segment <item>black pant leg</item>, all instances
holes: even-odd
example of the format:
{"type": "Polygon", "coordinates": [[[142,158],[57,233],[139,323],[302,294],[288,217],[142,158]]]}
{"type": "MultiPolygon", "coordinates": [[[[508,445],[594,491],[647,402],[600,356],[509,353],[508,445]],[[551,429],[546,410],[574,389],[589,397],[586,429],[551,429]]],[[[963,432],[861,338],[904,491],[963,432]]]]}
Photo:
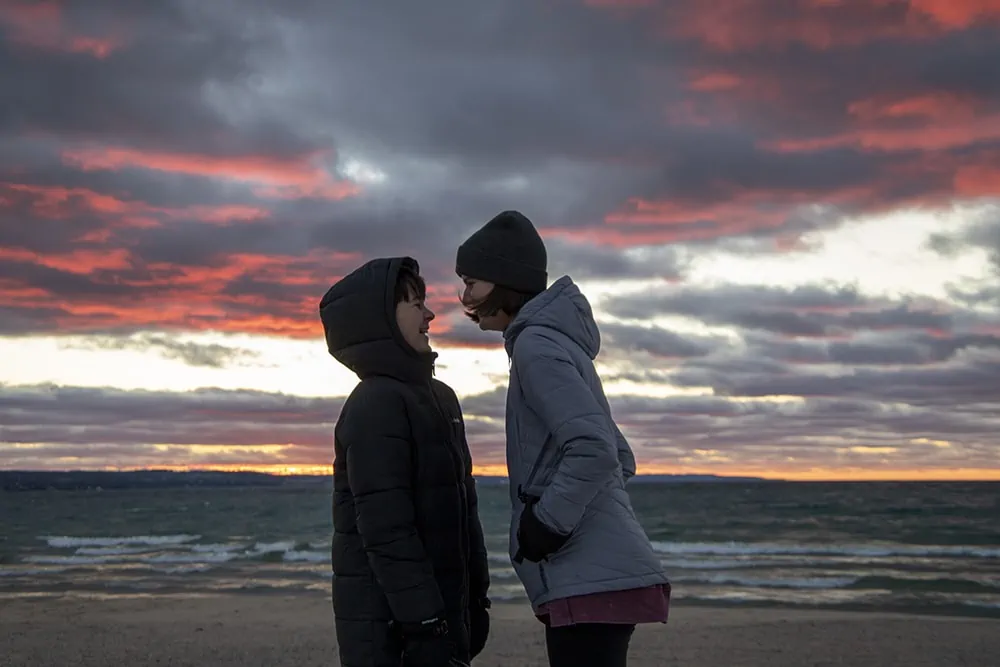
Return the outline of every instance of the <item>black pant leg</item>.
{"type": "Polygon", "coordinates": [[[546,645],[550,667],[627,667],[627,657],[629,645],[635,626],[623,624],[599,624],[586,623],[560,627],[546,626],[546,645]]]}

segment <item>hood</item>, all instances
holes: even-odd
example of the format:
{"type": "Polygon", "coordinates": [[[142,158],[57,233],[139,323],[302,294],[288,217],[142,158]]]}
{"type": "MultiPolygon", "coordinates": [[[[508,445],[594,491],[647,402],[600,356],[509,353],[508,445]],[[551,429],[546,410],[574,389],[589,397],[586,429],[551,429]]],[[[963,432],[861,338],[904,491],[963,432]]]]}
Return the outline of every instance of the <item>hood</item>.
{"type": "Polygon", "coordinates": [[[580,346],[592,360],[596,357],[600,349],[600,334],[589,302],[569,276],[563,276],[543,292],[528,302],[521,310],[504,332],[505,346],[509,356],[512,352],[515,340],[520,333],[528,326],[539,326],[555,330],[567,336],[580,346]]]}
{"type": "Polygon", "coordinates": [[[416,272],[420,268],[414,259],[406,257],[372,259],[330,287],[320,302],[319,309],[329,352],[332,356],[362,379],[377,375],[384,375],[410,382],[426,380],[432,376],[435,353],[418,353],[404,341],[396,320],[394,294],[397,277],[402,266],[411,266],[416,272]]]}

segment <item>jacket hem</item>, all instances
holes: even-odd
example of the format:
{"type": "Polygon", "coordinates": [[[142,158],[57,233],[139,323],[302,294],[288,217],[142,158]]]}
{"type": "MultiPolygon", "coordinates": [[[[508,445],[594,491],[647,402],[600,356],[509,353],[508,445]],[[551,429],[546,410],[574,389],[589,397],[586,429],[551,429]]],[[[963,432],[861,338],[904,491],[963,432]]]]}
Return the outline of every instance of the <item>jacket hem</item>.
{"type": "Polygon", "coordinates": [[[544,591],[529,600],[536,614],[542,605],[555,600],[597,593],[612,592],[659,585],[668,584],[669,579],[666,573],[617,578],[598,581],[591,581],[569,586],[562,586],[544,591]]]}

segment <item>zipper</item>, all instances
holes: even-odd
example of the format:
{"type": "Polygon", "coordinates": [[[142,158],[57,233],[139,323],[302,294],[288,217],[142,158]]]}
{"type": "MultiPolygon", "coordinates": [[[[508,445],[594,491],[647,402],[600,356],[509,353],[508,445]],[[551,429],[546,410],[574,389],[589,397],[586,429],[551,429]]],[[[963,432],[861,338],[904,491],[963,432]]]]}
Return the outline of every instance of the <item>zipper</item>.
{"type": "MultiPolygon", "coordinates": [[[[446,440],[445,444],[448,449],[450,457],[455,469],[456,475],[459,480],[464,480],[464,468],[456,445],[453,441],[452,432],[452,423],[448,418],[439,401],[431,383],[428,383],[426,386],[430,394],[432,402],[438,414],[440,424],[444,426],[442,435],[446,440]]],[[[463,483],[463,497],[464,495],[464,485],[463,483]]]]}
{"type": "MultiPolygon", "coordinates": [[[[465,484],[465,468],[458,447],[458,443],[455,442],[453,425],[446,412],[442,407],[434,390],[432,382],[428,382],[426,387],[430,394],[431,400],[438,415],[439,424],[443,425],[442,436],[445,440],[444,445],[447,449],[453,465],[459,489],[459,494],[462,506],[461,512],[464,519],[461,526],[460,540],[464,547],[464,552],[467,554],[471,545],[471,534],[469,528],[470,517],[468,511],[468,496],[465,484]]],[[[468,578],[469,563],[466,556],[466,584],[465,588],[467,595],[470,590],[468,578]]]]}

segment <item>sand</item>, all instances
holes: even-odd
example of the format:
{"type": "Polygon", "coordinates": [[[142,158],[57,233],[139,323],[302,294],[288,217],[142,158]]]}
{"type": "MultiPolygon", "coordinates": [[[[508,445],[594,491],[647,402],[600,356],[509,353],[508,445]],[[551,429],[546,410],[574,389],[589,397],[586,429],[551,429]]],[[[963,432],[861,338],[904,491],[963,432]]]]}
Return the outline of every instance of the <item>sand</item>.
{"type": "MultiPolygon", "coordinates": [[[[87,599],[76,597],[17,599],[0,596],[0,665],[24,667],[130,667],[134,665],[183,666],[278,666],[301,667],[338,665],[330,603],[318,595],[291,597],[232,595],[200,598],[154,597],[87,599]]],[[[909,667],[1000,666],[1000,621],[992,620],[838,612],[703,608],[676,606],[669,625],[642,626],[637,630],[630,655],[631,666],[763,667],[902,666],[909,667]]],[[[478,667],[545,666],[542,628],[525,606],[510,604],[494,608],[494,630],[486,651],[474,664],[478,667]]]]}

